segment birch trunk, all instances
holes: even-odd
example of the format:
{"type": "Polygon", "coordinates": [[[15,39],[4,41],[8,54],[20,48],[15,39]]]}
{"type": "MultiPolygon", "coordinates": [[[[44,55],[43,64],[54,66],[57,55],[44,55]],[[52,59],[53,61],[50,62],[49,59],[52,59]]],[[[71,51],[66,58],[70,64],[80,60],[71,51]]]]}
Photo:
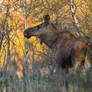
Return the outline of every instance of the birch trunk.
{"type": "MultiPolygon", "coordinates": [[[[6,19],[5,27],[7,38],[7,60],[6,67],[5,68],[8,73],[10,62],[11,62],[10,53],[10,33],[8,25],[9,12],[9,8],[10,10],[9,6],[10,5],[7,6],[6,19]]],[[[9,78],[9,74],[7,75],[5,76],[7,76],[6,87],[6,92],[9,92],[9,86],[10,82],[9,78]]]]}
{"type": "Polygon", "coordinates": [[[7,52],[8,50],[7,55],[7,65],[11,64],[10,63],[10,39],[9,35],[8,24],[7,25],[6,31],[7,35],[7,39],[8,45],[7,43],[8,47],[7,45],[7,52]]]}
{"type": "MultiPolygon", "coordinates": [[[[28,55],[27,42],[26,38],[24,38],[25,49],[24,58],[23,73],[24,81],[24,92],[28,92],[27,85],[27,71],[26,73],[27,69],[27,61],[28,55]]],[[[24,17],[24,29],[28,28],[27,27],[27,23],[26,12],[26,0],[24,0],[23,15],[24,17]]]]}
{"type": "Polygon", "coordinates": [[[73,23],[76,29],[77,29],[77,33],[79,33],[76,35],[80,36],[79,35],[83,36],[84,34],[81,29],[79,23],[79,22],[76,15],[75,14],[74,1],[75,0],[70,0],[70,7],[72,15],[73,21],[73,23]]]}
{"type": "Polygon", "coordinates": [[[0,51],[1,49],[2,44],[5,34],[6,33],[2,31],[6,30],[6,27],[5,26],[7,25],[7,21],[9,14],[9,6],[7,6],[7,9],[6,14],[2,22],[0,32],[0,51]]]}
{"type": "Polygon", "coordinates": [[[3,32],[0,32],[0,49],[1,51],[2,41],[3,43],[4,33],[3,32]]]}

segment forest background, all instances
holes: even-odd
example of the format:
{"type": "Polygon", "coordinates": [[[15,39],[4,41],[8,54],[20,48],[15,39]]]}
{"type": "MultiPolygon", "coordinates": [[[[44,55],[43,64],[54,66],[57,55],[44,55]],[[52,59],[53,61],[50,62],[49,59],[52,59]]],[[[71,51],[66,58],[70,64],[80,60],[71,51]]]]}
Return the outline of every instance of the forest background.
{"type": "MultiPolygon", "coordinates": [[[[51,18],[51,20],[50,21],[56,25],[57,29],[60,31],[65,28],[65,29],[70,31],[76,34],[77,32],[81,32],[90,38],[91,41],[92,37],[92,0],[0,0],[0,86],[0,92],[65,92],[65,90],[63,87],[62,77],[61,79],[62,74],[60,75],[50,75],[50,72],[53,65],[49,65],[49,62],[53,64],[53,59],[51,56],[51,50],[44,44],[40,45],[39,39],[35,37],[33,37],[29,40],[25,39],[23,33],[26,28],[35,26],[43,22],[43,16],[47,14],[49,14],[51,18]]],[[[91,86],[92,82],[92,69],[90,68],[86,74],[86,76],[84,76],[80,73],[74,74],[76,73],[71,73],[65,76],[68,78],[69,84],[69,92],[92,92],[91,86]]],[[[89,55],[89,59],[91,65],[92,62],[92,51],[89,55]]]]}

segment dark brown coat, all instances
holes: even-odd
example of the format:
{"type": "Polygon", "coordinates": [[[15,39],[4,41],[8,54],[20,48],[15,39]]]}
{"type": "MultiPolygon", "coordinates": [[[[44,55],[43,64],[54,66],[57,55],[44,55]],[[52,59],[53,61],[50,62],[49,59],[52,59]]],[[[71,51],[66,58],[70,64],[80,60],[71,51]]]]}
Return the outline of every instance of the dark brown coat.
{"type": "Polygon", "coordinates": [[[57,28],[51,23],[48,20],[46,23],[46,20],[45,22],[46,18],[45,16],[45,21],[44,19],[45,23],[44,21],[43,23],[35,27],[26,29],[24,32],[24,36],[27,38],[30,38],[32,36],[36,36],[40,38],[41,42],[42,44],[42,42],[46,44],[48,47],[52,49],[52,54],[53,52],[55,56],[55,60],[57,64],[61,66],[61,67],[66,69],[68,70],[69,68],[74,66],[75,69],[77,69],[79,65],[81,65],[82,62],[83,64],[83,71],[84,71],[86,67],[88,60],[87,62],[87,58],[88,48],[91,46],[89,46],[90,44],[87,38],[86,37],[82,38],[84,37],[80,37],[76,38],[72,33],[68,31],[58,32],[57,28]]]}

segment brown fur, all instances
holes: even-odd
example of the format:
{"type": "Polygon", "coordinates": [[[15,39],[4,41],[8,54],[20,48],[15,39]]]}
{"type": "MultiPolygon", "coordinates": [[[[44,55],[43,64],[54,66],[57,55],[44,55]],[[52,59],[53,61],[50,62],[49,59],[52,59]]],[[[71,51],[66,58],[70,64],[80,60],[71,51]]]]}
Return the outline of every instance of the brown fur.
{"type": "Polygon", "coordinates": [[[31,28],[29,28],[24,31],[24,35],[26,38],[30,38],[32,36],[36,36],[40,38],[42,44],[43,41],[49,48],[51,48],[53,53],[55,57],[56,63],[60,65],[63,69],[64,68],[68,70],[69,68],[74,66],[75,69],[77,69],[79,65],[81,65],[83,61],[83,71],[85,70],[87,62],[88,62],[87,59],[88,48],[91,46],[89,45],[90,43],[86,37],[80,37],[76,38],[72,33],[68,31],[58,32],[58,31],[52,23],[48,22],[46,24],[46,21],[43,23],[42,24],[30,29],[31,28]]]}

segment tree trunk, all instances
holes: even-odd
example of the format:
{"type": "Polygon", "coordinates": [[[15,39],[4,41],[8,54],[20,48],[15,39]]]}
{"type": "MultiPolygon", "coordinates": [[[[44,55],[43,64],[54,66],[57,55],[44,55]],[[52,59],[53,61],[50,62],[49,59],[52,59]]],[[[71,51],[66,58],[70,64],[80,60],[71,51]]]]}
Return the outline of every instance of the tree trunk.
{"type": "MultiPolygon", "coordinates": [[[[5,28],[7,37],[6,41],[7,39],[7,61],[6,65],[5,69],[6,67],[6,72],[8,72],[10,65],[9,67],[11,59],[10,58],[10,39],[9,34],[10,36],[10,31],[8,25],[9,10],[10,9],[8,4],[7,8],[6,17],[6,21],[5,26],[6,24],[5,28]]],[[[9,73],[8,76],[6,73],[7,78],[6,85],[6,91],[9,92],[9,87],[10,81],[8,77],[9,77],[9,73]]]]}
{"type": "Polygon", "coordinates": [[[2,41],[3,43],[4,33],[3,32],[0,32],[0,49],[1,51],[2,41]]]}
{"type": "MultiPolygon", "coordinates": [[[[24,60],[23,71],[24,83],[24,92],[28,92],[27,85],[27,68],[28,70],[27,65],[28,65],[27,62],[28,55],[27,42],[26,38],[24,38],[25,47],[24,60]]],[[[26,0],[24,0],[23,15],[24,17],[24,29],[28,28],[27,27],[27,23],[26,12],[26,0]]]]}
{"type": "Polygon", "coordinates": [[[76,15],[75,14],[74,1],[75,0],[70,0],[70,7],[72,15],[73,21],[73,23],[76,29],[77,29],[77,33],[79,33],[76,35],[80,36],[79,35],[83,36],[84,34],[81,29],[76,15]]]}

